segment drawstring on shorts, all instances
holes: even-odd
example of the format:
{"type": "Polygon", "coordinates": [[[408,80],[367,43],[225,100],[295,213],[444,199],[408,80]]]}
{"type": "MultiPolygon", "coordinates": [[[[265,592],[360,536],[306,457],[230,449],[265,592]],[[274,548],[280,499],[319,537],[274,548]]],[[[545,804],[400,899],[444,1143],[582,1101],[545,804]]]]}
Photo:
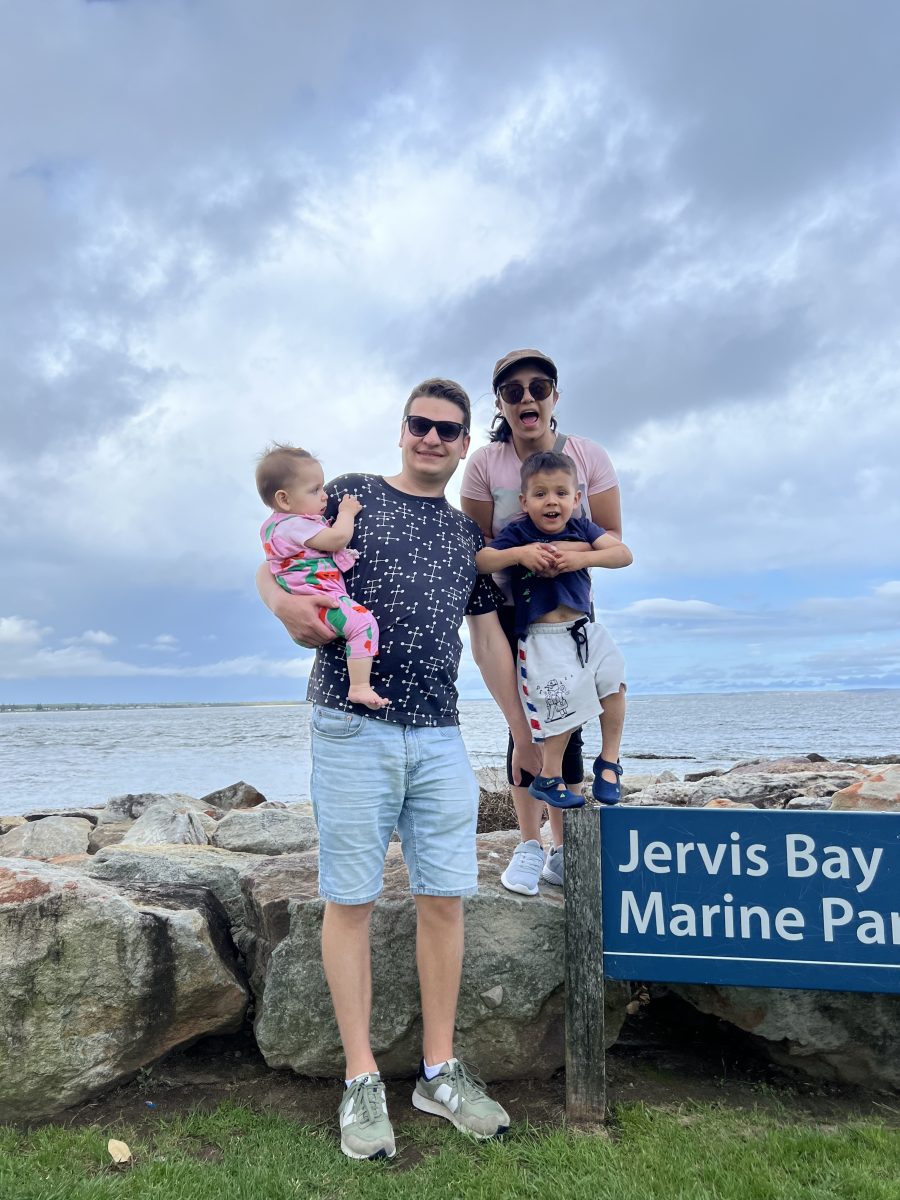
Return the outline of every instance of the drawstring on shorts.
{"type": "Polygon", "coordinates": [[[583,616],[569,627],[569,632],[575,644],[578,660],[582,668],[586,668],[589,658],[589,652],[588,637],[584,628],[589,622],[588,616],[583,616]]]}

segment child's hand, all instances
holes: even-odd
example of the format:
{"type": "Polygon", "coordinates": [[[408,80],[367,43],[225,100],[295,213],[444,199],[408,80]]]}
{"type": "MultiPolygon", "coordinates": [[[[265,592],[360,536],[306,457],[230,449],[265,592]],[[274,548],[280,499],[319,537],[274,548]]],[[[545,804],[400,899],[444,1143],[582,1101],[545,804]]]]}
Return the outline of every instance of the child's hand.
{"type": "Polygon", "coordinates": [[[339,514],[349,513],[352,517],[356,515],[361,511],[362,507],[355,494],[345,494],[341,499],[339,505],[339,514]]]}
{"type": "Polygon", "coordinates": [[[558,573],[563,573],[580,570],[584,565],[584,553],[583,551],[563,546],[559,546],[557,550],[557,557],[556,564],[558,573]]]}
{"type": "Polygon", "coordinates": [[[548,543],[531,543],[520,548],[518,563],[534,573],[555,572],[557,568],[558,557],[559,551],[548,543]]]}

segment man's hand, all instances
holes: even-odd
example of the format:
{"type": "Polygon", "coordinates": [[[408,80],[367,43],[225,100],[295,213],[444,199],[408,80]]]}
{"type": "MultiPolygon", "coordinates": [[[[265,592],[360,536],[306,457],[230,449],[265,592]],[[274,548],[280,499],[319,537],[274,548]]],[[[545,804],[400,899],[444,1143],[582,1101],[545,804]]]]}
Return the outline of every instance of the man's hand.
{"type": "Polygon", "coordinates": [[[282,622],[294,641],[305,648],[314,649],[331,642],[337,635],[330,625],[324,622],[319,615],[321,609],[330,609],[339,607],[339,601],[324,594],[320,597],[285,594],[284,599],[273,611],[282,622]]]}
{"type": "Polygon", "coordinates": [[[542,770],[542,756],[540,748],[537,744],[529,740],[523,744],[514,740],[513,752],[511,761],[512,775],[515,786],[521,786],[521,771],[525,770],[535,776],[540,775],[542,770]]]}
{"type": "Polygon", "coordinates": [[[338,607],[338,601],[325,595],[315,596],[292,595],[284,591],[276,582],[267,564],[263,563],[257,571],[256,581],[260,596],[264,603],[283,624],[294,641],[306,648],[314,649],[335,639],[336,633],[319,616],[320,610],[338,607]]]}
{"type": "Polygon", "coordinates": [[[345,494],[341,499],[339,503],[339,512],[341,515],[348,513],[351,517],[355,517],[362,509],[362,505],[355,494],[345,494]]]}
{"type": "Polygon", "coordinates": [[[520,547],[518,563],[527,569],[537,574],[549,572],[555,573],[559,551],[548,543],[536,542],[520,547]]]}

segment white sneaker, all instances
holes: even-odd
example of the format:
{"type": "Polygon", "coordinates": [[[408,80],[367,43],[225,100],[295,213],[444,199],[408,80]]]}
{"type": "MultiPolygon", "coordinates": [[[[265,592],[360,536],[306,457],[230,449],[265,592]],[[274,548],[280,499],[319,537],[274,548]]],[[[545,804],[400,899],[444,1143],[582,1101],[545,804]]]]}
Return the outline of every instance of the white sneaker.
{"type": "Polygon", "coordinates": [[[541,877],[548,883],[562,887],[564,883],[564,861],[563,846],[552,847],[547,855],[546,860],[541,872],[541,877]]]}
{"type": "Polygon", "coordinates": [[[518,845],[514,851],[509,864],[501,876],[501,882],[506,889],[524,895],[537,895],[538,885],[545,859],[544,851],[537,841],[529,840],[518,845]]]}

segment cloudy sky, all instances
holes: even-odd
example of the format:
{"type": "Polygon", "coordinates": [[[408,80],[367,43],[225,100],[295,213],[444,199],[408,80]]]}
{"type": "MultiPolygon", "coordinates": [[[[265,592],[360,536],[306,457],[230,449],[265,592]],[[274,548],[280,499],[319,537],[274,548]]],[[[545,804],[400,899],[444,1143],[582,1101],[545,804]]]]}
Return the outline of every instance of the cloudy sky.
{"type": "MultiPolygon", "coordinates": [[[[490,365],[512,346],[539,345],[560,364],[560,426],[604,443],[619,471],[633,568],[596,579],[599,608],[626,652],[634,692],[900,686],[900,73],[896,68],[900,7],[891,0],[734,0],[434,4],[216,0],[0,0],[0,245],[0,400],[0,700],[7,702],[301,698],[310,662],[259,604],[253,584],[262,509],[253,485],[254,457],[271,438],[299,441],[321,456],[328,476],[350,469],[396,471],[399,409],[412,384],[432,373],[459,378],[475,400],[479,441],[490,421],[490,365]]],[[[478,694],[477,672],[465,662],[462,692],[478,694]]]]}

